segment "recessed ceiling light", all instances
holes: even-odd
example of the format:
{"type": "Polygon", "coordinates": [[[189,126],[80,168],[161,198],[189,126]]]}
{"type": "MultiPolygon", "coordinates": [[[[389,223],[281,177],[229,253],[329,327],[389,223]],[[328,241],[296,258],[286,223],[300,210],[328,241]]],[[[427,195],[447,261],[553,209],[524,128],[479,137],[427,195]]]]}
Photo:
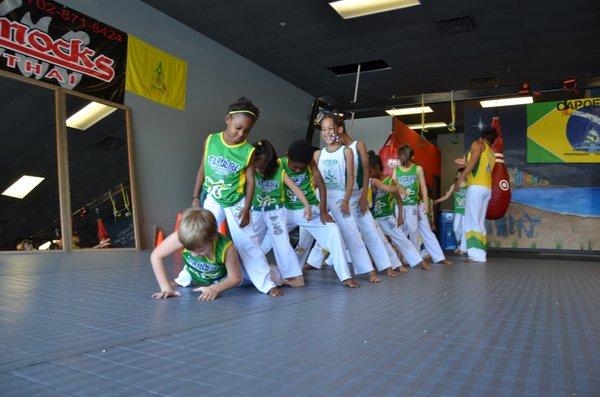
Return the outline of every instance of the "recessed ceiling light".
{"type": "Polygon", "coordinates": [[[87,129],[112,113],[117,109],[117,108],[96,102],[90,102],[90,103],[67,119],[66,122],[67,127],[83,130],[87,129]]]}
{"type": "Polygon", "coordinates": [[[52,243],[52,241],[48,241],[38,247],[38,250],[48,250],[50,246],[52,243]]]}
{"type": "Polygon", "coordinates": [[[420,0],[340,0],[338,1],[330,2],[329,4],[343,19],[349,19],[384,12],[420,5],[420,0]]]}
{"type": "Polygon", "coordinates": [[[408,108],[394,109],[386,110],[387,113],[392,116],[406,115],[415,114],[428,113],[432,113],[433,111],[430,106],[426,106],[424,107],[412,107],[408,108]]]}
{"type": "Polygon", "coordinates": [[[533,96],[527,96],[525,97],[516,97],[499,99],[489,100],[484,100],[480,101],[481,106],[484,108],[510,106],[516,105],[529,104],[533,103],[533,96]]]}
{"type": "Polygon", "coordinates": [[[430,123],[424,123],[424,125],[423,126],[420,124],[408,125],[409,128],[414,130],[416,129],[420,129],[423,127],[426,129],[431,128],[438,128],[447,127],[447,123],[443,122],[432,122],[430,123]]]}
{"type": "Polygon", "coordinates": [[[24,175],[22,177],[4,191],[1,195],[22,199],[34,189],[38,185],[46,178],[24,175]]]}

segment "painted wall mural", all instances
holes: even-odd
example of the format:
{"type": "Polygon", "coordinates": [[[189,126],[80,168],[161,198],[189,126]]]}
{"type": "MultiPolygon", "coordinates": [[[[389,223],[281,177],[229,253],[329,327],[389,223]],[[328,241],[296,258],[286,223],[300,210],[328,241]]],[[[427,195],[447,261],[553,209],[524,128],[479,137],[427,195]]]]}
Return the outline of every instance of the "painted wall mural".
{"type": "MultiPolygon", "coordinates": [[[[574,250],[587,251],[600,251],[600,164],[532,164],[527,162],[527,114],[525,105],[501,109],[497,113],[501,119],[505,149],[505,161],[507,165],[512,192],[512,201],[505,216],[499,220],[487,221],[486,225],[490,247],[528,249],[574,250]]],[[[478,137],[480,129],[489,126],[492,118],[497,112],[487,109],[467,109],[465,113],[466,151],[473,139],[478,137]]]]}

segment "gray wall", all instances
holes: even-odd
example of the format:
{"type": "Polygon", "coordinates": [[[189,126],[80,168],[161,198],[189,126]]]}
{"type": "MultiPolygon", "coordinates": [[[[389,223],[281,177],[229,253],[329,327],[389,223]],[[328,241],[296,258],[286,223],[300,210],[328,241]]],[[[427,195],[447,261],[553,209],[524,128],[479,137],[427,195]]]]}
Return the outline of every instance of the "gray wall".
{"type": "MultiPolygon", "coordinates": [[[[350,134],[355,140],[364,140],[369,150],[374,150],[377,154],[387,139],[392,128],[392,117],[386,116],[378,117],[355,119],[350,134]]],[[[346,121],[346,125],[349,131],[351,125],[350,121],[346,121]]]]}
{"type": "Polygon", "coordinates": [[[261,117],[253,129],[248,141],[252,142],[260,138],[268,138],[281,153],[292,140],[305,137],[312,99],[308,94],[224,47],[138,0],[58,0],[64,4],[145,41],[188,62],[186,108],[183,112],[150,101],[131,93],[126,93],[125,104],[131,107],[134,133],[135,165],[144,247],[148,247],[153,238],[150,232],[155,224],[167,232],[173,229],[176,213],[190,205],[194,180],[200,160],[201,145],[208,133],[219,131],[224,128],[224,119],[227,105],[243,94],[252,100],[261,109],[261,117]]]}
{"type": "MultiPolygon", "coordinates": [[[[457,133],[458,143],[455,144],[451,142],[451,134],[439,134],[437,140],[437,146],[441,151],[441,194],[445,193],[447,190],[454,182],[456,174],[457,166],[454,161],[455,158],[462,157],[465,152],[464,138],[465,134],[463,133],[457,133]]],[[[441,204],[441,209],[453,209],[453,202],[451,198],[441,204]]]]}

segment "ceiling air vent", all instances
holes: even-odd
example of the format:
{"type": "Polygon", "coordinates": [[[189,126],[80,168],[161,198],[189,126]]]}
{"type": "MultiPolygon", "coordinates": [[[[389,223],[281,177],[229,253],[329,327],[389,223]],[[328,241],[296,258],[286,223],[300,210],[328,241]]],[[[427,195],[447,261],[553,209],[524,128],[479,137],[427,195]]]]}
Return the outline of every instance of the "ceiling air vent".
{"type": "Polygon", "coordinates": [[[490,88],[497,87],[498,85],[498,80],[494,77],[484,77],[486,78],[482,78],[472,79],[471,82],[472,87],[476,89],[483,88],[490,88]]]}
{"type": "MultiPolygon", "coordinates": [[[[385,61],[381,60],[375,60],[363,62],[360,62],[361,68],[361,73],[382,71],[392,69],[385,61]]],[[[356,74],[359,63],[354,63],[352,64],[343,65],[328,67],[327,69],[333,72],[337,76],[343,76],[345,75],[356,74]]]]}
{"type": "Polygon", "coordinates": [[[475,30],[475,27],[473,21],[470,17],[466,16],[467,17],[462,17],[451,19],[439,21],[437,23],[441,30],[443,34],[448,35],[452,35],[470,32],[475,30]]]}
{"type": "Polygon", "coordinates": [[[108,151],[113,151],[122,147],[126,144],[125,143],[124,141],[120,139],[111,137],[106,137],[106,138],[95,144],[94,147],[101,150],[108,151]]]}

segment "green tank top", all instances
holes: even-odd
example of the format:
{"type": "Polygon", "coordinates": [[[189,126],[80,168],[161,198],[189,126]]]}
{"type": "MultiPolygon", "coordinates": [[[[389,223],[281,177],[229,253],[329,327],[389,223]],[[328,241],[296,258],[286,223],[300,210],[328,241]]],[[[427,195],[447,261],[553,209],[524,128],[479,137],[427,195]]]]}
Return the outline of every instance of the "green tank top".
{"type": "Polygon", "coordinates": [[[202,284],[211,284],[227,275],[226,264],[225,266],[226,252],[233,243],[225,236],[219,234],[217,239],[214,243],[213,249],[214,257],[213,259],[203,256],[194,256],[192,252],[184,249],[182,255],[185,267],[195,283],[202,284]]]}
{"type": "MultiPolygon", "coordinates": [[[[308,167],[303,171],[299,173],[294,172],[289,168],[287,156],[279,159],[282,166],[285,172],[299,188],[303,192],[310,205],[319,205],[319,200],[317,199],[314,179],[310,168],[308,167]]],[[[284,189],[285,193],[284,204],[286,208],[294,210],[301,209],[305,207],[295,194],[286,186],[284,189]]]]}
{"type": "Polygon", "coordinates": [[[207,194],[211,195],[221,206],[226,207],[232,206],[241,200],[245,194],[245,187],[246,183],[245,172],[254,151],[253,147],[245,141],[235,145],[230,145],[226,144],[223,138],[223,132],[209,135],[207,139],[203,162],[204,166],[205,179],[203,187],[207,194]]]}
{"type": "Polygon", "coordinates": [[[406,195],[402,197],[403,205],[417,205],[419,201],[418,197],[420,188],[419,181],[417,174],[417,165],[413,164],[411,168],[406,171],[402,171],[399,166],[395,168],[396,179],[399,185],[403,187],[407,191],[406,195]]]}
{"type": "MultiPolygon", "coordinates": [[[[394,215],[395,212],[396,198],[394,194],[377,188],[377,192],[375,196],[373,205],[373,209],[372,213],[374,218],[380,218],[389,216],[394,215]]],[[[390,187],[393,183],[393,179],[389,176],[384,179],[381,182],[390,187]]]]}
{"type": "Polygon", "coordinates": [[[267,211],[275,209],[277,205],[282,205],[284,202],[284,178],[285,172],[282,166],[280,164],[275,173],[270,178],[266,178],[258,172],[255,173],[256,186],[252,204],[252,209],[258,211],[262,210],[267,211]]]}
{"type": "Polygon", "coordinates": [[[453,195],[454,205],[454,213],[460,214],[464,215],[465,213],[466,191],[467,189],[466,187],[462,187],[457,191],[455,191],[453,195]]]}

